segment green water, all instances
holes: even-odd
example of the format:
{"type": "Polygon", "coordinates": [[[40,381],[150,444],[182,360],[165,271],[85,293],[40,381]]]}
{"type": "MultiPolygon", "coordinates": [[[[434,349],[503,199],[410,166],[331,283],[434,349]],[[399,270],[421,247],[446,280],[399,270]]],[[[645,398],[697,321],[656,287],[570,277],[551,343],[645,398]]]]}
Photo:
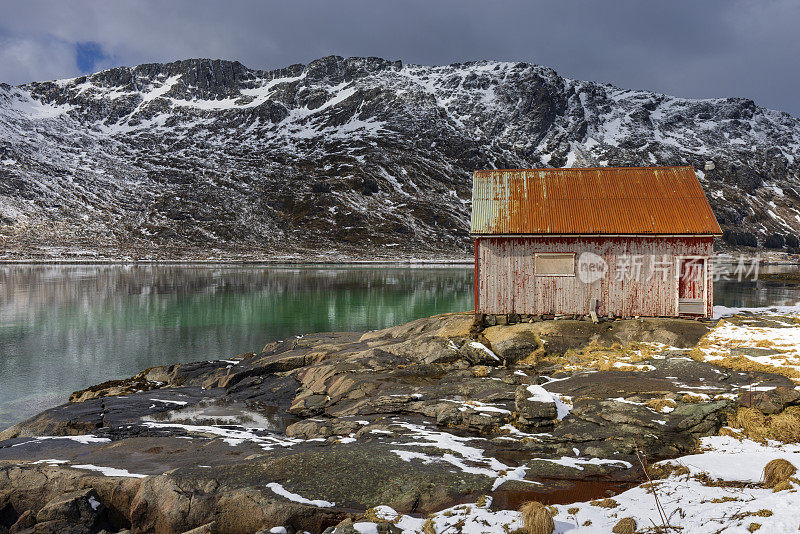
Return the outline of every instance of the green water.
{"type": "Polygon", "coordinates": [[[462,267],[356,267],[306,266],[302,267],[61,265],[57,266],[8,265],[0,267],[0,429],[66,400],[70,392],[110,379],[130,376],[152,365],[226,358],[243,352],[260,350],[264,343],[297,334],[321,331],[358,331],[385,327],[432,314],[472,309],[472,268],[462,267]]]}

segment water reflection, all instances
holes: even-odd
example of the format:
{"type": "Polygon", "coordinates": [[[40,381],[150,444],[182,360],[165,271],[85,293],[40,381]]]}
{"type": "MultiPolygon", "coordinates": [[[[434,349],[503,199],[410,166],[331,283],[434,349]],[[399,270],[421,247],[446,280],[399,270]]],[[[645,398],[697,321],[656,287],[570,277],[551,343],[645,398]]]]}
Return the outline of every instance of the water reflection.
{"type": "Polygon", "coordinates": [[[295,334],[319,331],[366,330],[388,326],[435,313],[472,309],[472,269],[461,267],[324,267],[158,266],[4,266],[0,267],[0,428],[64,401],[70,392],[109,379],[129,376],[152,365],[228,357],[239,353],[258,350],[267,342],[295,334]]]}
{"type": "MultiPolygon", "coordinates": [[[[730,307],[756,307],[793,305],[800,302],[800,285],[782,282],[758,280],[751,275],[744,279],[740,279],[734,274],[736,266],[732,264],[720,264],[717,268],[722,272],[729,274],[734,278],[730,280],[719,279],[714,284],[714,304],[730,307]]],[[[759,274],[793,272],[798,270],[798,265],[768,265],[759,267],[759,274]]]]}

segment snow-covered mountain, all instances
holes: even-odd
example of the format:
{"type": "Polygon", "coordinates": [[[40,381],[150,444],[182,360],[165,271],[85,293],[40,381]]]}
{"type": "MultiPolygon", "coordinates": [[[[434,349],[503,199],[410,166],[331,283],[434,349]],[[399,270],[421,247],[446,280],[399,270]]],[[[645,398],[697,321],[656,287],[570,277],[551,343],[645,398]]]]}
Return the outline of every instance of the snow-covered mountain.
{"type": "Polygon", "coordinates": [[[171,258],[231,257],[261,259],[276,255],[376,257],[466,256],[470,252],[469,229],[471,170],[485,168],[693,164],[697,170],[713,160],[715,170],[697,172],[729,241],[765,243],[767,234],[800,234],[800,120],[740,98],[692,100],[563,78],[551,69],[524,63],[480,62],[429,67],[371,58],[328,57],[270,72],[249,69],[237,62],[204,59],[116,68],[77,78],[17,86],[0,85],[0,242],[7,257],[83,254],[171,258]]]}

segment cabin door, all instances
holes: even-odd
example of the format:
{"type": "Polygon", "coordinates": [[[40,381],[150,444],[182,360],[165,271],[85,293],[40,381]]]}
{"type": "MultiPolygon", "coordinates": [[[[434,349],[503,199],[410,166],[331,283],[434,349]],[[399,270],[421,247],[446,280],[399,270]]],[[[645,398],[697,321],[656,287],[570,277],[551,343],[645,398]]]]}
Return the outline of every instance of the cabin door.
{"type": "Polygon", "coordinates": [[[687,257],[678,257],[677,262],[677,315],[705,316],[707,308],[707,278],[706,274],[707,264],[707,258],[687,257]]]}

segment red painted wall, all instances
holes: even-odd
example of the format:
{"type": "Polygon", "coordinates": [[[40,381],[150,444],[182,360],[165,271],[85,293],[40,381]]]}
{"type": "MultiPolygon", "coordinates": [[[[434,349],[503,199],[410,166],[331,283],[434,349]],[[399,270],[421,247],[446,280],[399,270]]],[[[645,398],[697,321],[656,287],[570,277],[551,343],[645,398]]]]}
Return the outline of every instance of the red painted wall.
{"type": "MultiPolygon", "coordinates": [[[[632,316],[676,316],[679,277],[676,258],[682,256],[710,257],[713,252],[713,238],[709,236],[691,237],[483,237],[476,239],[475,290],[476,312],[499,314],[511,313],[530,314],[588,314],[593,301],[597,302],[597,315],[632,316]],[[555,253],[575,253],[575,276],[541,276],[534,272],[535,253],[555,253]],[[606,267],[604,272],[595,271],[594,276],[588,270],[592,264],[606,267]]],[[[708,294],[706,308],[708,316],[712,313],[713,285],[709,279],[704,290],[708,294]]]]}

